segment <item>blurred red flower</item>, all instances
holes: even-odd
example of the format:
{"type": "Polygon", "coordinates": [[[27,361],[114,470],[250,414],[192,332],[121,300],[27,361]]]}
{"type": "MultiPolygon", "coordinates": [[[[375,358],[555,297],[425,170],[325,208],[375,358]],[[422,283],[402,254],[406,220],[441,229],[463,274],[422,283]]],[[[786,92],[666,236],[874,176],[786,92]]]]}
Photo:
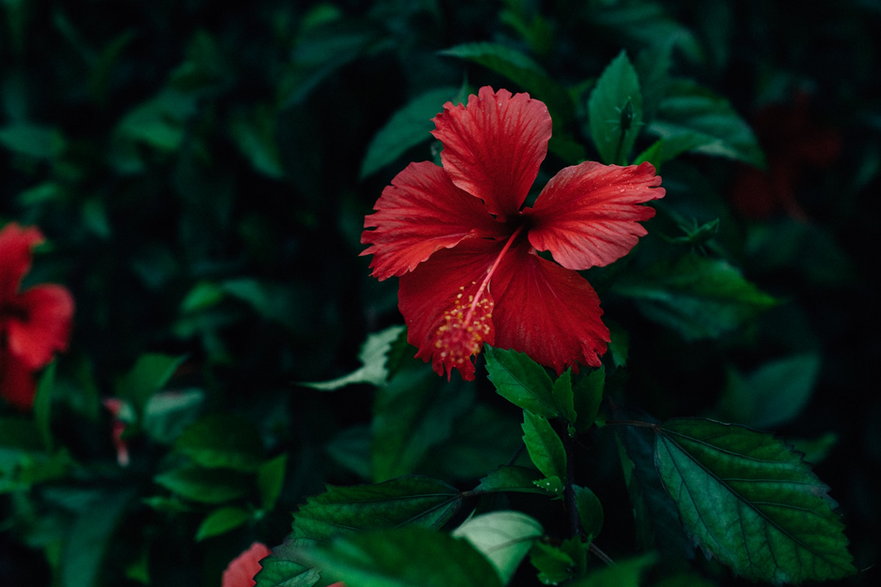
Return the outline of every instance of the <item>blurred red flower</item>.
{"type": "Polygon", "coordinates": [[[766,107],[758,113],[753,124],[759,142],[765,151],[767,159],[767,171],[744,165],[737,176],[731,190],[731,202],[745,217],[759,220],[766,219],[780,209],[794,219],[805,220],[807,216],[796,198],[796,188],[799,180],[804,177],[806,169],[827,167],[835,161],[841,149],[841,137],[835,129],[818,124],[811,116],[808,93],[800,92],[795,97],[792,103],[776,104],[766,107]]]}
{"type": "Polygon", "coordinates": [[[35,389],[33,373],[43,367],[51,361],[53,353],[67,348],[74,306],[73,299],[67,289],[58,285],[42,284],[20,292],[21,281],[31,268],[31,249],[43,241],[43,236],[37,228],[24,228],[15,223],[10,223],[0,230],[0,395],[11,403],[23,409],[29,409],[33,404],[35,389]]]}
{"type": "Polygon", "coordinates": [[[597,367],[610,339],[596,292],[576,271],[606,265],[627,254],[646,231],[639,223],[653,217],[654,209],[639,204],[665,196],[651,163],[624,167],[588,162],[565,168],[549,181],[532,207],[522,207],[547,152],[553,122],[545,105],[525,94],[483,87],[463,105],[446,104],[433,121],[437,129],[431,132],[443,145],[440,167],[430,162],[412,163],[394,178],[365,220],[361,243],[370,245],[361,255],[372,255],[372,274],[380,280],[399,276],[399,308],[408,327],[408,341],[419,349],[416,356],[430,362],[439,375],[457,368],[465,379],[474,379],[473,358],[486,343],[523,352],[558,372],[581,363],[597,367]],[[537,251],[550,251],[553,261],[540,256],[537,251]]]}
{"type": "Polygon", "coordinates": [[[260,542],[254,542],[250,547],[230,562],[224,571],[222,577],[222,587],[252,587],[256,584],[254,577],[261,569],[260,560],[271,554],[270,549],[260,542]]]}

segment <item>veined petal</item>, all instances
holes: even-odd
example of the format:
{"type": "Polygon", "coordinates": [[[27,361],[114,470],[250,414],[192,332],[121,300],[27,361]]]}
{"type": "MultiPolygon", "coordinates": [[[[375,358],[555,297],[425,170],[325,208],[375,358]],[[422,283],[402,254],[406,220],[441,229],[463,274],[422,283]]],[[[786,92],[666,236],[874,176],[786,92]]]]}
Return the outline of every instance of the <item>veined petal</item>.
{"type": "Polygon", "coordinates": [[[67,348],[74,306],[73,300],[67,289],[56,285],[40,285],[26,291],[17,297],[15,304],[24,318],[14,317],[8,318],[7,333],[7,343],[9,351],[29,369],[34,370],[46,365],[51,359],[53,353],[67,348]]]}
{"type": "Polygon", "coordinates": [[[442,168],[430,162],[420,162],[411,164],[398,174],[383,192],[375,206],[376,212],[366,217],[361,242],[370,245],[360,255],[373,255],[371,266],[374,276],[381,280],[394,276],[400,276],[412,270],[438,250],[455,246],[464,239],[474,236],[491,236],[500,230],[501,224],[493,219],[482,202],[456,187],[442,168]]]}
{"type": "Polygon", "coordinates": [[[470,358],[479,352],[484,342],[492,344],[494,337],[493,301],[489,290],[479,292],[481,283],[502,249],[502,242],[486,239],[471,239],[452,249],[441,251],[413,271],[400,278],[399,307],[408,328],[408,341],[419,349],[415,357],[431,362],[436,373],[450,375],[454,368],[458,369],[465,380],[474,380],[475,367],[470,358]]]}
{"type": "Polygon", "coordinates": [[[516,213],[524,202],[546,155],[548,142],[551,136],[552,123],[546,105],[524,93],[513,95],[504,88],[494,93],[491,87],[482,87],[477,96],[470,95],[467,106],[446,103],[443,111],[434,118],[436,130],[431,132],[443,145],[441,156],[443,166],[456,186],[483,200],[491,213],[502,216],[516,213]]]}
{"type": "Polygon", "coordinates": [[[577,273],[540,257],[523,242],[504,257],[493,278],[492,287],[496,300],[493,316],[495,327],[495,346],[524,352],[538,362],[561,373],[566,367],[582,365],[598,366],[610,340],[609,332],[601,319],[602,313],[599,298],[589,283],[577,273]]]}
{"type": "Polygon", "coordinates": [[[39,230],[32,227],[22,228],[16,223],[9,223],[0,232],[0,305],[10,300],[16,294],[23,276],[29,271],[31,263],[31,249],[43,241],[43,237],[39,230]]]}
{"type": "Polygon", "coordinates": [[[33,404],[35,393],[35,383],[30,370],[22,364],[19,360],[4,349],[0,349],[0,396],[10,403],[21,409],[30,409],[33,404]]]}
{"type": "Polygon", "coordinates": [[[532,220],[527,238],[536,249],[549,251],[560,265],[569,269],[583,270],[593,266],[604,266],[627,254],[647,231],[639,222],[653,218],[655,210],[639,204],[663,197],[666,191],[660,187],[661,177],[656,175],[653,166],[647,162],[637,166],[604,165],[596,162],[586,162],[578,165],[565,168],[552,178],[537,199],[534,207],[523,212],[532,220]]]}

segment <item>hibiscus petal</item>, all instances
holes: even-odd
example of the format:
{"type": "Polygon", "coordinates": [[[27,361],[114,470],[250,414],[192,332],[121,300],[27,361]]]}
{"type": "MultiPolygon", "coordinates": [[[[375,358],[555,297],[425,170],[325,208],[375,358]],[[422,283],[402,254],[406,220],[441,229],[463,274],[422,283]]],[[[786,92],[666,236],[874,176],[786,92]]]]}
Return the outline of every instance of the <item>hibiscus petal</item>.
{"type": "Polygon", "coordinates": [[[523,212],[530,220],[529,241],[536,249],[549,251],[560,265],[569,269],[581,270],[596,266],[605,266],[627,254],[647,230],[638,223],[654,216],[654,209],[639,204],[663,197],[666,191],[659,187],[661,180],[650,163],[625,167],[587,162],[561,170],[552,178],[537,199],[534,207],[523,212]]]}
{"type": "Polygon", "coordinates": [[[259,561],[271,554],[271,552],[264,544],[255,541],[249,548],[231,561],[224,571],[222,577],[222,587],[253,587],[256,583],[254,576],[263,568],[259,561]]]}
{"type": "Polygon", "coordinates": [[[399,307],[408,328],[408,341],[419,349],[415,357],[431,362],[435,371],[442,376],[446,372],[449,377],[454,368],[459,370],[465,380],[474,380],[475,367],[470,357],[479,352],[483,342],[492,343],[494,339],[492,298],[486,290],[481,294],[467,325],[464,319],[470,306],[469,297],[477,294],[483,280],[502,248],[502,242],[486,239],[473,239],[461,243],[454,248],[439,252],[412,272],[400,277],[399,307]],[[450,335],[450,328],[465,328],[461,336],[450,335]]]}
{"type": "Polygon", "coordinates": [[[55,285],[42,285],[31,288],[17,297],[14,302],[17,309],[25,319],[14,316],[8,319],[7,336],[8,350],[19,359],[27,368],[34,370],[43,366],[51,360],[54,351],[66,350],[74,307],[74,303],[70,294],[65,288],[55,285]]]}
{"type": "Polygon", "coordinates": [[[512,249],[502,260],[493,278],[492,287],[496,300],[493,316],[495,327],[495,346],[524,352],[538,362],[561,373],[566,367],[582,364],[598,366],[610,340],[608,329],[601,320],[602,313],[599,298],[589,283],[577,273],[537,256],[525,243],[512,249]]]}
{"type": "Polygon", "coordinates": [[[467,106],[446,103],[443,111],[434,118],[436,130],[431,132],[443,145],[441,157],[444,168],[458,187],[483,200],[491,213],[502,216],[516,213],[523,203],[536,177],[541,163],[545,158],[552,127],[551,118],[544,103],[530,98],[526,93],[513,94],[503,89],[494,93],[491,87],[482,87],[477,96],[470,95],[467,106]]]}
{"type": "Polygon", "coordinates": [[[35,395],[35,383],[30,370],[8,352],[0,349],[0,396],[16,407],[24,410],[32,408],[35,395]]]}
{"type": "Polygon", "coordinates": [[[43,241],[43,237],[39,230],[31,227],[23,228],[16,223],[9,223],[0,232],[0,306],[9,301],[16,293],[23,277],[30,269],[32,248],[43,241]]]}
{"type": "Polygon", "coordinates": [[[442,168],[429,162],[411,164],[394,178],[390,186],[386,187],[375,206],[376,212],[365,218],[365,230],[362,234],[362,244],[371,244],[360,255],[374,255],[371,265],[374,276],[381,280],[394,276],[400,276],[412,270],[438,250],[455,246],[464,239],[476,236],[491,236],[503,226],[495,221],[481,201],[455,187],[442,168]]]}

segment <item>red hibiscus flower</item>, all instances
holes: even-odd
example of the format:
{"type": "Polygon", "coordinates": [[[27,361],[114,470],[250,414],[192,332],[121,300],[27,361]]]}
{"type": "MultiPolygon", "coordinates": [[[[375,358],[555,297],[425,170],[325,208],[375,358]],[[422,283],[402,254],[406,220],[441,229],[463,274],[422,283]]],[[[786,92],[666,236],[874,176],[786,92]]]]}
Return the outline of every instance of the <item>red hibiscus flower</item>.
{"type": "Polygon", "coordinates": [[[33,373],[51,361],[54,352],[66,350],[74,306],[73,300],[67,289],[57,285],[39,285],[19,293],[22,279],[30,269],[32,248],[43,241],[42,235],[37,228],[23,228],[13,222],[0,230],[0,394],[9,402],[24,409],[32,407],[35,392],[33,373]]]}
{"type": "Polygon", "coordinates": [[[567,366],[598,365],[610,339],[596,292],[577,271],[608,264],[627,254],[646,231],[639,223],[653,217],[654,209],[639,204],[662,197],[665,192],[651,163],[624,167],[588,162],[565,168],[550,180],[531,207],[522,207],[546,155],[552,124],[546,105],[526,94],[482,87],[464,106],[447,103],[433,121],[437,129],[431,132],[443,144],[442,167],[429,162],[412,163],[395,177],[376,203],[374,213],[366,217],[361,242],[370,245],[361,255],[374,255],[370,266],[378,280],[399,276],[399,308],[408,327],[408,341],[419,349],[416,356],[430,362],[439,375],[457,368],[465,379],[474,379],[473,359],[484,343],[525,352],[540,363],[562,372],[567,366]],[[553,261],[538,254],[539,250],[551,252],[553,261]]]}
{"type": "Polygon", "coordinates": [[[224,571],[222,577],[222,587],[252,587],[256,584],[254,577],[261,569],[260,560],[271,554],[270,549],[260,542],[254,542],[251,546],[237,557],[231,561],[224,571]]]}

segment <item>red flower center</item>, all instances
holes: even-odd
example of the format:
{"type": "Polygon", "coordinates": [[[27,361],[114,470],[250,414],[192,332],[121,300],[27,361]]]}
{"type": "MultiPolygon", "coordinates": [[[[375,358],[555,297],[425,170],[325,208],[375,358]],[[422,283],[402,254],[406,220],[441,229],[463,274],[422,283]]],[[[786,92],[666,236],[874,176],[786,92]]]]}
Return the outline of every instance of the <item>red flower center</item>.
{"type": "Polygon", "coordinates": [[[455,367],[461,367],[470,357],[478,354],[482,343],[492,333],[492,311],[495,305],[489,290],[490,281],[501,260],[524,229],[525,224],[520,224],[508,239],[480,284],[475,281],[470,282],[469,287],[461,286],[453,301],[452,307],[443,314],[443,322],[436,332],[435,346],[442,361],[455,367]],[[478,286],[474,293],[468,293],[474,286],[478,286]]]}

